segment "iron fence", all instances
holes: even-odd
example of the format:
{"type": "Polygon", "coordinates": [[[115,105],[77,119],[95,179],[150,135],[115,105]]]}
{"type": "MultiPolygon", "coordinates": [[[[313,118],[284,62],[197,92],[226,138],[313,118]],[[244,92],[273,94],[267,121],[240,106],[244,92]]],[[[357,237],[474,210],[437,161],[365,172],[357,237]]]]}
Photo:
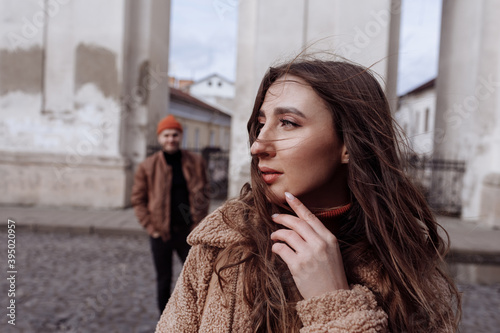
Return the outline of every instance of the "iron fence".
{"type": "MultiPolygon", "coordinates": [[[[210,187],[210,191],[209,195],[211,199],[226,199],[228,191],[229,158],[229,151],[223,150],[217,147],[206,147],[205,149],[199,150],[190,149],[189,151],[200,153],[203,157],[206,163],[207,167],[208,179],[210,187]]],[[[147,145],[147,157],[162,149],[159,145],[158,145],[147,145]]]]}
{"type": "Polygon", "coordinates": [[[433,158],[429,156],[421,155],[412,155],[408,157],[408,164],[407,173],[417,186],[421,188],[430,206],[439,214],[453,216],[460,216],[462,208],[462,199],[461,197],[463,185],[463,177],[466,170],[466,165],[465,161],[433,158]]]}
{"type": "Polygon", "coordinates": [[[229,163],[229,151],[224,151],[218,148],[213,148],[207,147],[201,152],[207,164],[209,178],[211,198],[214,199],[226,199],[228,191],[229,163]]]}

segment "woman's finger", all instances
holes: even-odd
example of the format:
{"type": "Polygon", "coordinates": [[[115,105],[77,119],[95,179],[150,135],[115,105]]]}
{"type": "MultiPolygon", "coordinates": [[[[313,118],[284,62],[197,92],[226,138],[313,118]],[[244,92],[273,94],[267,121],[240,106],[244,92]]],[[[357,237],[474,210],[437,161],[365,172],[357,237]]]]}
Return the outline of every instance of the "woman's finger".
{"type": "Polygon", "coordinates": [[[309,223],[295,216],[287,214],[274,214],[272,217],[273,221],[282,225],[287,228],[292,230],[295,232],[306,241],[312,237],[317,236],[316,233],[309,223]]]}
{"type": "Polygon", "coordinates": [[[292,230],[286,229],[279,229],[271,234],[271,240],[277,242],[277,241],[286,243],[290,248],[296,252],[302,252],[305,250],[306,242],[298,233],[292,230]]]}
{"type": "Polygon", "coordinates": [[[297,254],[286,244],[285,243],[277,242],[272,245],[272,252],[280,256],[285,263],[286,263],[289,268],[295,262],[297,254]]]}
{"type": "Polygon", "coordinates": [[[297,215],[301,219],[307,222],[314,230],[314,231],[320,235],[326,232],[329,232],[327,228],[323,224],[301,201],[290,193],[285,191],[285,196],[288,204],[297,215]]]}

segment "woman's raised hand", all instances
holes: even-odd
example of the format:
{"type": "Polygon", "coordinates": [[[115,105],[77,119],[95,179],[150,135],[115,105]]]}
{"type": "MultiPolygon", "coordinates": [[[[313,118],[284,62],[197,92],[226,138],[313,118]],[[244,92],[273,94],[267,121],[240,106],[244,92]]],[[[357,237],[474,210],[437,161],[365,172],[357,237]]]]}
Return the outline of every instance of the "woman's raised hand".
{"type": "Polygon", "coordinates": [[[273,214],[273,221],[284,226],[289,229],[279,229],[271,234],[271,239],[276,242],[272,247],[272,251],[281,257],[287,265],[298,289],[304,299],[309,298],[340,289],[349,289],[343,265],[341,253],[337,239],[323,224],[300,200],[289,193],[285,192],[286,199],[289,205],[297,215],[297,217],[287,214],[273,214]]]}

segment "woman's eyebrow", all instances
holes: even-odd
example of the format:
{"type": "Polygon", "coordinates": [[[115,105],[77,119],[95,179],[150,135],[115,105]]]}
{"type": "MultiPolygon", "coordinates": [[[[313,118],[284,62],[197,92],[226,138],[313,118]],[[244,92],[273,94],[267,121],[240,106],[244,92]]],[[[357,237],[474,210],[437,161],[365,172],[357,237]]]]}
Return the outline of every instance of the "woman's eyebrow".
{"type": "MultiPolygon", "coordinates": [[[[303,113],[294,107],[276,107],[274,110],[274,115],[281,115],[285,114],[290,113],[294,114],[306,119],[307,118],[304,113],[303,113]]],[[[266,118],[265,112],[263,110],[259,110],[258,117],[266,118]]]]}
{"type": "Polygon", "coordinates": [[[276,115],[280,115],[290,113],[297,115],[303,118],[307,118],[304,113],[303,113],[294,107],[278,107],[274,109],[274,114],[276,115]]]}

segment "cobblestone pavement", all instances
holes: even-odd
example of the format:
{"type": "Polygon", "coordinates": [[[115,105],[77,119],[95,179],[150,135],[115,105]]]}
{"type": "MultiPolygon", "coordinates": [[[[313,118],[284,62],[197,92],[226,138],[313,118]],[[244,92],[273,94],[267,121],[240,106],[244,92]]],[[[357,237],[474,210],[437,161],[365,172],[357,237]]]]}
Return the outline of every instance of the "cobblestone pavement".
{"type": "MultiPolygon", "coordinates": [[[[26,229],[17,229],[16,234],[16,266],[17,270],[16,293],[16,322],[15,329],[7,323],[8,318],[5,314],[8,282],[4,277],[1,282],[2,302],[2,322],[0,326],[1,332],[126,332],[153,332],[159,316],[156,304],[155,275],[147,236],[121,236],[89,234],[47,233],[34,233],[26,229]]],[[[1,268],[6,267],[6,233],[1,231],[2,249],[1,268]]],[[[178,272],[180,264],[176,264],[178,272]]]]}
{"type": "MultiPolygon", "coordinates": [[[[27,229],[17,229],[16,234],[16,326],[6,323],[9,319],[6,315],[8,304],[6,300],[9,287],[6,270],[7,236],[5,230],[0,231],[2,254],[0,262],[3,271],[0,286],[2,295],[1,299],[2,319],[0,326],[0,332],[104,332],[108,333],[153,332],[159,315],[156,308],[154,271],[147,236],[121,236],[89,234],[45,233],[41,232],[35,233],[27,229]]],[[[462,331],[466,333],[499,332],[500,322],[500,285],[459,285],[464,293],[462,331]]],[[[180,263],[176,261],[176,272],[180,271],[180,263]]]]}

